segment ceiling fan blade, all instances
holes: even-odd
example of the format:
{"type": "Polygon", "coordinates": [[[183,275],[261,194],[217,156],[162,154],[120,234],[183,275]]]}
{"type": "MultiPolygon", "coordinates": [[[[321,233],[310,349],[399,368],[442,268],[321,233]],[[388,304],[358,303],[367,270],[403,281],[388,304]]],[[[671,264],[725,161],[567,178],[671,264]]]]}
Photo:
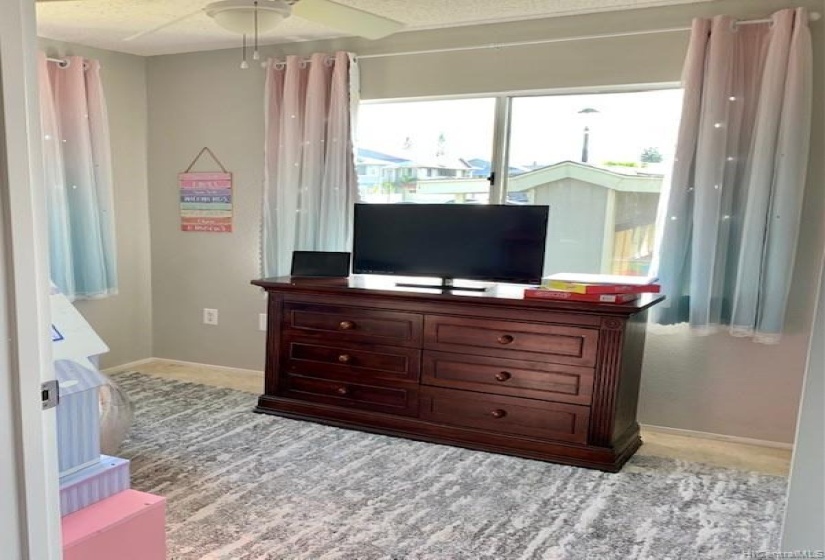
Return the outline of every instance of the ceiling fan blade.
{"type": "Polygon", "coordinates": [[[399,31],[404,27],[403,23],[362,10],[333,2],[329,0],[299,0],[293,5],[292,10],[293,15],[315,22],[320,23],[341,31],[369,39],[377,39],[385,37],[399,31]]]}
{"type": "Polygon", "coordinates": [[[202,8],[170,20],[153,28],[148,29],[129,36],[123,39],[123,41],[132,41],[155,32],[159,31],[198,14],[203,12],[202,8]]]}

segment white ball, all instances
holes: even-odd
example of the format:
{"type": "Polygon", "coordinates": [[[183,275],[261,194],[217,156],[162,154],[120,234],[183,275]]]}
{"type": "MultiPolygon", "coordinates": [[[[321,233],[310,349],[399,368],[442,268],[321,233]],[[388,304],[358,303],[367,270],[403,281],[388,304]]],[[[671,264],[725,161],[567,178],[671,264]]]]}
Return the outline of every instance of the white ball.
{"type": "Polygon", "coordinates": [[[99,395],[100,407],[100,433],[101,453],[108,455],[115,455],[126,438],[132,426],[134,411],[133,404],[119,386],[105,375],[106,383],[100,387],[99,395]]]}

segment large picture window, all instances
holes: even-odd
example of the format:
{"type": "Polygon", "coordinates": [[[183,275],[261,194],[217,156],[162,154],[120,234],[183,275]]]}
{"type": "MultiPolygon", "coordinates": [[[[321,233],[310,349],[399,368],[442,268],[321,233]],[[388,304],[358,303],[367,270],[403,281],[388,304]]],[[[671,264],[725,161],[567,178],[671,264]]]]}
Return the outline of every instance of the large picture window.
{"type": "Polygon", "coordinates": [[[361,202],[541,204],[550,206],[545,274],[568,272],[644,275],[649,272],[656,230],[658,202],[672,162],[683,96],[680,88],[641,91],[553,95],[512,96],[405,102],[362,103],[359,114],[357,160],[361,202]]]}

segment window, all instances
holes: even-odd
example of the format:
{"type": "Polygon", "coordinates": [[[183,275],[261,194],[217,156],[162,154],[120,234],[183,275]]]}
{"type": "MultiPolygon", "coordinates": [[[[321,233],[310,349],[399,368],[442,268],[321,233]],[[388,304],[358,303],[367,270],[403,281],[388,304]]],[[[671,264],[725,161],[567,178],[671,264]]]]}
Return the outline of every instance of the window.
{"type": "Polygon", "coordinates": [[[390,203],[401,202],[436,203],[458,203],[489,199],[490,183],[486,180],[492,159],[494,119],[496,100],[492,98],[362,104],[359,110],[357,149],[357,165],[359,176],[359,194],[362,202],[390,203]],[[373,167],[375,173],[362,172],[367,167],[373,167]]]}
{"type": "Polygon", "coordinates": [[[522,97],[512,99],[507,189],[508,199],[550,206],[545,273],[568,272],[643,275],[648,272],[652,257],[659,195],[674,152],[683,92],[672,89],[636,92],[522,97]]]}
{"type": "Polygon", "coordinates": [[[659,196],[673,159],[683,92],[679,89],[610,93],[520,96],[393,103],[366,103],[361,106],[358,131],[359,190],[362,202],[492,203],[550,205],[550,213],[544,273],[568,272],[643,275],[649,271],[654,243],[659,196]],[[378,170],[375,175],[360,171],[371,165],[378,170]]]}

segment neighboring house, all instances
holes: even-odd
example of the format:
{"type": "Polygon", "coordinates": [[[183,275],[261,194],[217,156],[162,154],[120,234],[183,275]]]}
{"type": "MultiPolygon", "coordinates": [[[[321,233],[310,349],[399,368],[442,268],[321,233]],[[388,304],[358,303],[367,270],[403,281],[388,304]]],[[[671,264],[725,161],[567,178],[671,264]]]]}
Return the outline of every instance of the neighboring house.
{"type": "MultiPolygon", "coordinates": [[[[466,160],[473,168],[471,175],[472,177],[487,178],[489,177],[492,171],[492,163],[491,161],[479,158],[474,158],[466,160]]],[[[508,169],[509,176],[514,176],[529,171],[529,168],[516,166],[509,166],[508,169]]]]}
{"type": "Polygon", "coordinates": [[[381,182],[390,176],[393,170],[401,169],[401,167],[410,163],[409,159],[402,157],[390,155],[385,153],[364,148],[358,148],[356,154],[356,167],[360,189],[370,190],[376,187],[380,186],[381,182]]]}
{"type": "MultiPolygon", "coordinates": [[[[565,161],[512,176],[508,182],[508,200],[550,206],[550,214],[545,265],[545,273],[563,272],[597,272],[615,274],[638,274],[646,271],[652,256],[656,216],[663,177],[659,174],[644,174],[629,168],[608,169],[574,161],[565,161]]],[[[407,200],[421,202],[486,202],[489,185],[485,178],[418,181],[407,200]]]]}
{"type": "Polygon", "coordinates": [[[464,178],[472,176],[473,166],[464,159],[445,157],[421,158],[410,155],[406,156],[393,155],[365,148],[358,148],[356,155],[356,167],[361,195],[365,198],[377,195],[403,194],[409,191],[417,181],[444,178],[464,178]]]}

